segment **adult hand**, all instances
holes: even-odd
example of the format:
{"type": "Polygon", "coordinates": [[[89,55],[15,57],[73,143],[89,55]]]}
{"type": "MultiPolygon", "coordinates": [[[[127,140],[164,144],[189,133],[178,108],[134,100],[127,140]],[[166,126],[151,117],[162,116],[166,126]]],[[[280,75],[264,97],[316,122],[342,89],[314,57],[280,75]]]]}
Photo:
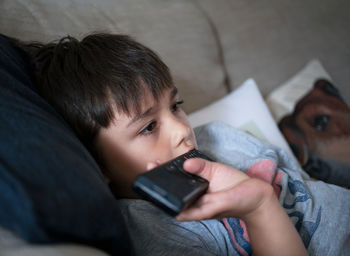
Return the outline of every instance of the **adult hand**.
{"type": "Polygon", "coordinates": [[[245,222],[254,255],[280,255],[282,251],[286,255],[307,255],[307,252],[300,237],[293,224],[279,202],[273,191],[272,186],[264,181],[248,177],[246,174],[236,169],[223,164],[211,162],[199,158],[186,160],[184,164],[184,169],[189,172],[200,176],[210,181],[208,192],[199,199],[195,205],[183,211],[177,216],[177,220],[183,221],[188,220],[198,220],[222,217],[236,217],[241,219],[245,222]]]}
{"type": "Polygon", "coordinates": [[[207,161],[199,158],[185,160],[184,169],[189,172],[198,175],[210,181],[207,193],[200,198],[194,205],[180,213],[176,218],[180,221],[197,220],[224,217],[237,217],[244,220],[255,213],[257,213],[259,208],[266,202],[270,200],[274,196],[272,187],[266,182],[256,179],[251,178],[243,172],[229,166],[219,163],[207,161]]]}

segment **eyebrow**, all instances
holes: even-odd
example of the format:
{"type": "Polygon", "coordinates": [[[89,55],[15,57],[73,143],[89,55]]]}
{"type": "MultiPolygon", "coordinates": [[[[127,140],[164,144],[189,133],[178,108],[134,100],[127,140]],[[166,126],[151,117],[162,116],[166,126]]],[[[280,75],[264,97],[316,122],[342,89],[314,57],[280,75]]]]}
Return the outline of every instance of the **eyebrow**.
{"type": "Polygon", "coordinates": [[[175,98],[175,97],[178,93],[178,89],[175,87],[174,86],[170,94],[170,98],[171,100],[175,98]]]}
{"type": "MultiPolygon", "coordinates": [[[[129,127],[136,122],[137,122],[142,119],[146,117],[151,114],[152,114],[153,110],[154,110],[154,106],[152,106],[145,111],[140,114],[135,116],[128,124],[127,127],[129,127]]],[[[178,93],[178,89],[175,87],[174,86],[170,93],[170,100],[174,99],[178,93]]]]}

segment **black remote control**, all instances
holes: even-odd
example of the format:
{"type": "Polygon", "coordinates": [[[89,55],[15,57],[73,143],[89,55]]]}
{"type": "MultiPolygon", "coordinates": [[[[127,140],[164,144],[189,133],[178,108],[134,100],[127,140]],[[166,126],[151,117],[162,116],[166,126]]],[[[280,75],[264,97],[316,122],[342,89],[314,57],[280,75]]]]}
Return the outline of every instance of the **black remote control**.
{"type": "Polygon", "coordinates": [[[193,174],[187,172],[183,169],[183,165],[187,158],[203,158],[207,160],[212,161],[211,159],[199,151],[194,149],[170,161],[142,174],[137,177],[133,184],[133,188],[135,192],[145,199],[151,201],[171,215],[175,216],[195,202],[199,197],[205,193],[208,187],[209,183],[207,180],[193,174]]]}

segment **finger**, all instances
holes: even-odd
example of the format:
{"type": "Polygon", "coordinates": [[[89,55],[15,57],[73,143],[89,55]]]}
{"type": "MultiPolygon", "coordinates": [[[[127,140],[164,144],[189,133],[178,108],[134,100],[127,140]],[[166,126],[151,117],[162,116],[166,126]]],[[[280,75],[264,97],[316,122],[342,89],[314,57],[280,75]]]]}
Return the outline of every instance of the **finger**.
{"type": "Polygon", "coordinates": [[[223,192],[217,192],[215,193],[207,194],[202,197],[198,200],[196,204],[180,213],[176,218],[179,221],[190,221],[207,219],[211,219],[219,217],[225,217],[229,216],[232,217],[234,213],[235,200],[230,201],[230,197],[232,197],[231,193],[223,192]],[[231,202],[228,204],[228,200],[231,202]]]}
{"type": "Polygon", "coordinates": [[[212,175],[212,170],[213,168],[212,163],[206,160],[199,158],[193,158],[185,161],[183,167],[185,170],[189,172],[200,176],[206,179],[210,180],[210,179],[212,175]]]}
{"type": "Polygon", "coordinates": [[[148,162],[146,167],[147,171],[148,171],[158,166],[160,164],[153,162],[148,162]]]}
{"type": "Polygon", "coordinates": [[[212,207],[209,207],[213,204],[210,202],[210,198],[206,195],[199,199],[196,204],[189,208],[181,212],[176,218],[179,221],[193,221],[206,219],[210,219],[215,213],[212,207]]]}
{"type": "MultiPolygon", "coordinates": [[[[234,179],[237,174],[238,170],[226,165],[220,163],[208,161],[200,158],[193,158],[185,161],[184,166],[183,166],[185,170],[189,172],[200,176],[210,181],[212,181],[215,175],[215,179],[220,179],[227,180],[234,179]]],[[[242,175],[242,172],[239,172],[239,175],[242,175]]]]}

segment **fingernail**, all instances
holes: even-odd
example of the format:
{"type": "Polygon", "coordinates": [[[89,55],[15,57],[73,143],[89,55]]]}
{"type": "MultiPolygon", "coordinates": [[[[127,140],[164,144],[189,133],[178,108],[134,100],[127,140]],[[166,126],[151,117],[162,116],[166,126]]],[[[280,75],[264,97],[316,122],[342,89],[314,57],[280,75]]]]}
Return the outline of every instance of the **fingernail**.
{"type": "Polygon", "coordinates": [[[154,165],[153,163],[147,163],[146,169],[149,170],[153,169],[154,165]]]}
{"type": "Polygon", "coordinates": [[[195,172],[199,170],[201,165],[197,163],[196,164],[197,160],[195,159],[189,159],[185,161],[184,166],[184,167],[186,170],[195,172]]]}

